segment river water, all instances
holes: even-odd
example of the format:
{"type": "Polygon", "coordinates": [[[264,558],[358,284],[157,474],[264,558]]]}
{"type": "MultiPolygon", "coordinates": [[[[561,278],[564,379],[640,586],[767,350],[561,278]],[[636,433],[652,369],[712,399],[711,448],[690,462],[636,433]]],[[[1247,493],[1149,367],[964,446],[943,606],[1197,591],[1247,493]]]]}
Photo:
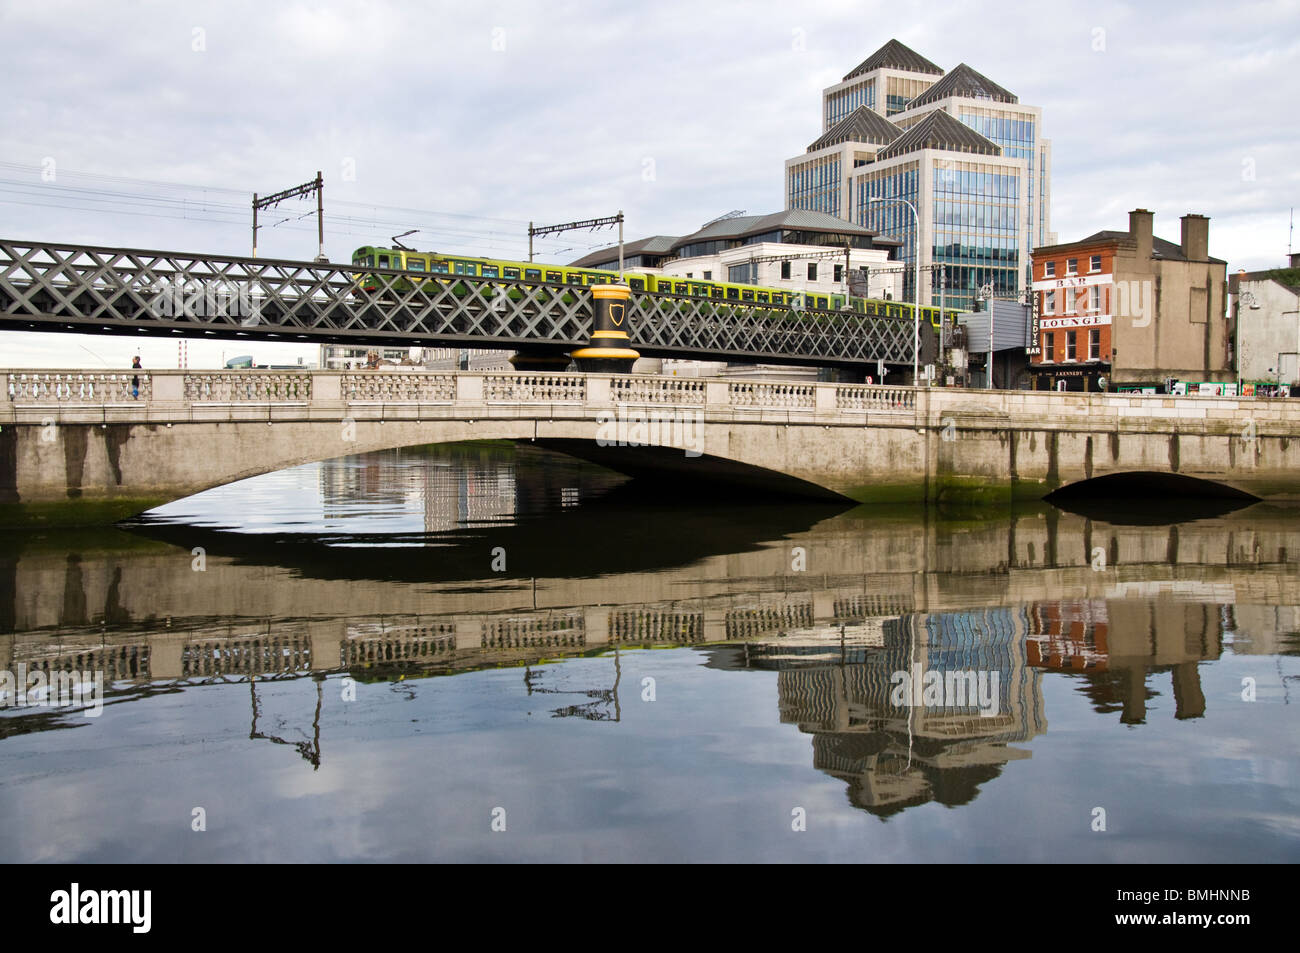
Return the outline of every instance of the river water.
{"type": "Polygon", "coordinates": [[[536,448],[482,443],[356,456],[269,474],[173,503],[114,530],[0,536],[0,672],[13,673],[0,710],[0,861],[962,861],[1297,862],[1300,849],[1300,510],[1258,505],[1225,513],[1123,508],[1103,501],[1083,515],[1043,505],[979,514],[695,498],[686,492],[648,495],[619,476],[536,448]],[[75,672],[78,695],[41,691],[41,678],[75,672]]]}

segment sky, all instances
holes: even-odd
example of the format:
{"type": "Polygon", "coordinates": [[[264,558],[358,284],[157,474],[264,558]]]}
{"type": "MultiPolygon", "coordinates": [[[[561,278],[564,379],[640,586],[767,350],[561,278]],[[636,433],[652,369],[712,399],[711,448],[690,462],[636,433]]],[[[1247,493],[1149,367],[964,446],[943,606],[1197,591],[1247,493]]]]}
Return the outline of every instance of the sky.
{"type": "MultiPolygon", "coordinates": [[[[1192,211],[1210,216],[1210,255],[1226,260],[1230,271],[1282,266],[1288,246],[1290,209],[1300,203],[1300,138],[1295,89],[1300,63],[1300,0],[1218,3],[806,2],[512,3],[100,2],[0,0],[6,95],[0,101],[0,236],[11,239],[244,255],[251,250],[251,195],[277,192],[323,174],[327,256],[345,262],[354,248],[417,228],[404,242],[423,249],[526,259],[528,226],[626,214],[626,238],[686,233],[733,209],[758,215],[783,209],[783,164],[821,134],[821,93],[892,37],[946,69],[964,62],[1042,111],[1053,148],[1051,221],[1060,242],[1127,225],[1130,208],[1153,209],[1156,235],[1178,241],[1180,216],[1192,211]]],[[[0,367],[124,367],[137,352],[147,367],[176,367],[175,340],[0,332],[0,367]]],[[[317,255],[314,201],[293,200],[263,215],[258,255],[303,260],[317,255]]],[[[607,230],[538,239],[539,260],[568,261],[616,239],[607,230]]],[[[316,360],[316,347],[254,344],[259,364],[316,360]]],[[[189,366],[214,367],[249,345],[195,341],[189,366]]]]}

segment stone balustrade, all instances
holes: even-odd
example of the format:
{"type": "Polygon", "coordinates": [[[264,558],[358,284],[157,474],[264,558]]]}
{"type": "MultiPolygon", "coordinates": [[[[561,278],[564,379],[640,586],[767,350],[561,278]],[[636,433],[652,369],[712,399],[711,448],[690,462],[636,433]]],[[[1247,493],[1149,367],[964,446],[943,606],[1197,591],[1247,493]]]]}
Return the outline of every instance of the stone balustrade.
{"type": "Polygon", "coordinates": [[[1054,429],[1069,428],[1082,419],[1128,419],[1131,425],[1184,431],[1195,424],[1214,430],[1250,426],[1288,435],[1300,417],[1300,404],[1277,398],[1060,393],[779,381],[542,372],[430,372],[400,369],[369,371],[269,370],[146,370],[0,369],[0,423],[27,421],[44,409],[58,409],[65,420],[90,418],[99,407],[105,420],[119,422],[216,418],[229,407],[230,419],[250,419],[250,414],[273,418],[395,415],[426,416],[439,406],[454,415],[458,406],[499,408],[488,413],[509,413],[509,408],[535,406],[538,414],[583,415],[585,407],[652,406],[701,408],[711,415],[753,414],[848,425],[879,424],[947,426],[970,430],[1032,425],[1054,429]]]}
{"type": "Polygon", "coordinates": [[[77,370],[15,370],[3,373],[3,391],[11,401],[38,404],[110,404],[152,399],[152,385],[150,373],[127,371],[104,372],[77,370]],[[138,388],[132,382],[138,379],[138,388]]]}

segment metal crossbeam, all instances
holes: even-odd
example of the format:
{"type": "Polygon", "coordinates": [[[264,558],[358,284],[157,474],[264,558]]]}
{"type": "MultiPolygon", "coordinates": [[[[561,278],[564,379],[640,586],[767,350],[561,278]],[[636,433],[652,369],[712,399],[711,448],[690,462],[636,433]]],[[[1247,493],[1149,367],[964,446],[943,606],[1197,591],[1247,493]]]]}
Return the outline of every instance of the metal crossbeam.
{"type": "MultiPolygon", "coordinates": [[[[0,329],[335,342],[404,346],[495,347],[561,353],[588,343],[593,300],[589,289],[498,278],[427,274],[349,265],[0,240],[0,329]],[[385,284],[366,291],[358,281],[365,273],[403,278],[410,287],[400,291],[385,284]]],[[[794,310],[687,296],[633,292],[629,310],[633,346],[646,356],[814,365],[858,365],[877,361],[906,365],[912,358],[912,320],[812,309],[794,310]]]]}

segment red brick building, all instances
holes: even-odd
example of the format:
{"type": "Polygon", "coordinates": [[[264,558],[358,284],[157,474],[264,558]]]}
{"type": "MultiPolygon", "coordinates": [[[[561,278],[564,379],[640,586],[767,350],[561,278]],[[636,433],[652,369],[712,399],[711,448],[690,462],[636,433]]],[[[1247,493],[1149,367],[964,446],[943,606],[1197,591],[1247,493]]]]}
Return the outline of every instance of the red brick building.
{"type": "Polygon", "coordinates": [[[1030,370],[1035,389],[1101,390],[1110,377],[1112,354],[1112,317],[1111,308],[1116,242],[1095,237],[1079,242],[1036,250],[1031,257],[1033,276],[1032,290],[1037,300],[1037,319],[1031,331],[1030,370]]]}
{"type": "Polygon", "coordinates": [[[1035,389],[1095,390],[1120,388],[1162,390],[1172,386],[1224,386],[1234,383],[1231,330],[1226,316],[1226,263],[1208,255],[1208,217],[1192,213],[1181,217],[1181,242],[1175,243],[1152,235],[1153,213],[1143,208],[1131,211],[1128,231],[1101,231],[1077,242],[1037,248],[1031,257],[1034,316],[1029,347],[1030,373],[1035,389]]]}

